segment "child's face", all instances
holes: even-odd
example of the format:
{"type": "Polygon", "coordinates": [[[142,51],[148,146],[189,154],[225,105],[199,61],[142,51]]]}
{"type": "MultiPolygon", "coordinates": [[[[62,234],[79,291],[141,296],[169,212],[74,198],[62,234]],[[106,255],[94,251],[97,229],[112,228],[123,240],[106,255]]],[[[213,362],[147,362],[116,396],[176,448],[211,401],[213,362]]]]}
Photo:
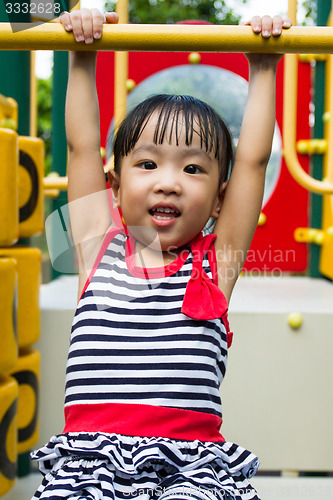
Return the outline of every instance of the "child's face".
{"type": "Polygon", "coordinates": [[[136,239],[146,246],[151,246],[152,234],[158,234],[159,246],[165,252],[182,246],[192,240],[203,228],[210,217],[218,217],[219,210],[221,203],[221,196],[219,192],[219,171],[218,162],[213,155],[201,148],[199,135],[194,131],[192,143],[189,147],[185,143],[185,127],[182,120],[178,123],[179,131],[179,143],[177,147],[175,137],[169,145],[169,130],[166,131],[165,141],[161,144],[155,145],[153,140],[158,114],[154,113],[147,124],[134,148],[127,156],[122,159],[121,168],[121,179],[119,183],[115,180],[112,184],[114,194],[117,204],[121,209],[126,224],[134,235],[136,239]],[[139,228],[152,228],[148,232],[139,228]]]}

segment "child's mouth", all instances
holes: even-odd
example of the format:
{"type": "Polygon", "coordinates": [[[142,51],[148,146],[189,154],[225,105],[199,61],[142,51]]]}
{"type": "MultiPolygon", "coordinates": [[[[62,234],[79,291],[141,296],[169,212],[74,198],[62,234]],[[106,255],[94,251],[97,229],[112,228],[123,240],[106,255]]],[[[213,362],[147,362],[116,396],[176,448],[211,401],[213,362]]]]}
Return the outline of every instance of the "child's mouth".
{"type": "Polygon", "coordinates": [[[180,212],[172,208],[168,207],[157,207],[159,208],[154,208],[149,210],[150,215],[157,219],[158,220],[170,220],[178,217],[181,215],[180,212]]]}

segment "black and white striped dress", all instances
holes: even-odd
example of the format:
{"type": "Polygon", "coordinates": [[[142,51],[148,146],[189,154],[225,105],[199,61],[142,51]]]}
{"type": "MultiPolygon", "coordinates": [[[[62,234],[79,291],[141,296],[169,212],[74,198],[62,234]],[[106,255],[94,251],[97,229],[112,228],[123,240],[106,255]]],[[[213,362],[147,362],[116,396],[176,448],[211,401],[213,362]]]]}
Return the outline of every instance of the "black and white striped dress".
{"type": "Polygon", "coordinates": [[[212,235],[197,238],[179,253],[174,262],[165,267],[148,269],[136,266],[134,259],[135,240],[118,229],[112,229],[105,238],[94,268],[82,294],[73,322],[66,378],[65,411],[66,424],[63,434],[53,437],[47,445],[32,454],[45,478],[33,499],[77,498],[82,499],[142,500],[192,497],[203,500],[227,499],[242,500],[259,499],[248,480],[258,469],[258,457],[238,445],[225,441],[219,431],[222,421],[219,387],[226,371],[227,349],[231,341],[227,317],[227,304],[217,285],[216,262],[212,235]]]}

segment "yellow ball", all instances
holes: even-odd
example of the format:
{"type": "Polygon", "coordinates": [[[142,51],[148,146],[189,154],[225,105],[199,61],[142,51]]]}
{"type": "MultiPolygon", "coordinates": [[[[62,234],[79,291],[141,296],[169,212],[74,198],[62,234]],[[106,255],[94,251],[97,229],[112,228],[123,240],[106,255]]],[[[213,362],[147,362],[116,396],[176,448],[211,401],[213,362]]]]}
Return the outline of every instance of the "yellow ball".
{"type": "Polygon", "coordinates": [[[315,240],[317,231],[316,230],[311,228],[311,229],[308,230],[308,241],[310,242],[314,242],[315,240]]]}
{"type": "Polygon", "coordinates": [[[196,52],[193,52],[189,54],[188,59],[189,63],[192,64],[199,64],[201,60],[201,56],[200,54],[196,52]]]}
{"type": "Polygon", "coordinates": [[[16,131],[17,129],[17,124],[15,120],[11,118],[3,118],[0,123],[0,127],[10,129],[16,131]]]}
{"type": "Polygon", "coordinates": [[[261,226],[265,224],[267,220],[267,216],[263,213],[260,213],[259,219],[258,221],[258,225],[261,226]]]}
{"type": "Polygon", "coordinates": [[[323,118],[324,123],[329,122],[330,118],[330,112],[326,112],[324,113],[322,118],[323,118]]]}
{"type": "Polygon", "coordinates": [[[136,82],[132,79],[128,79],[126,82],[126,88],[128,92],[132,91],[135,87],[136,86],[136,82]]]}
{"type": "Polygon", "coordinates": [[[304,140],[299,140],[297,144],[297,151],[301,154],[307,154],[309,149],[308,147],[308,143],[304,140]]]}
{"type": "Polygon", "coordinates": [[[328,148],[328,142],[325,140],[321,140],[320,143],[320,154],[325,154],[327,152],[328,148]]]}
{"type": "Polygon", "coordinates": [[[325,153],[327,148],[326,143],[326,141],[318,139],[314,139],[313,141],[312,139],[312,149],[311,153],[317,154],[321,154],[325,153]]]}
{"type": "Polygon", "coordinates": [[[320,232],[316,233],[316,234],[314,238],[314,243],[318,245],[322,245],[324,241],[325,237],[323,232],[320,232]]]}
{"type": "Polygon", "coordinates": [[[301,313],[295,312],[293,312],[288,315],[288,323],[291,328],[296,330],[300,328],[302,324],[303,320],[301,313]]]}

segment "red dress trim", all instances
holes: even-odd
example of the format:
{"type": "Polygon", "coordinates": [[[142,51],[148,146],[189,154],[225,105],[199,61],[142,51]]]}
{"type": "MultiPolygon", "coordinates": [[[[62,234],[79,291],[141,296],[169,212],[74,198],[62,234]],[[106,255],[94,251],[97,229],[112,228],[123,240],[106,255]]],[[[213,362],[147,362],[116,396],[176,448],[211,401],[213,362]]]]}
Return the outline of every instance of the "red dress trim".
{"type": "Polygon", "coordinates": [[[135,239],[130,233],[127,240],[125,257],[128,270],[133,276],[148,279],[161,278],[173,275],[182,267],[186,260],[189,254],[189,249],[184,248],[171,263],[166,266],[148,268],[135,265],[135,239]]]}
{"type": "Polygon", "coordinates": [[[100,404],[84,404],[72,405],[65,407],[66,424],[63,432],[101,432],[143,437],[161,437],[191,441],[196,440],[210,442],[224,442],[225,440],[219,431],[222,424],[222,419],[215,415],[189,410],[140,404],[104,403],[100,404]]]}

